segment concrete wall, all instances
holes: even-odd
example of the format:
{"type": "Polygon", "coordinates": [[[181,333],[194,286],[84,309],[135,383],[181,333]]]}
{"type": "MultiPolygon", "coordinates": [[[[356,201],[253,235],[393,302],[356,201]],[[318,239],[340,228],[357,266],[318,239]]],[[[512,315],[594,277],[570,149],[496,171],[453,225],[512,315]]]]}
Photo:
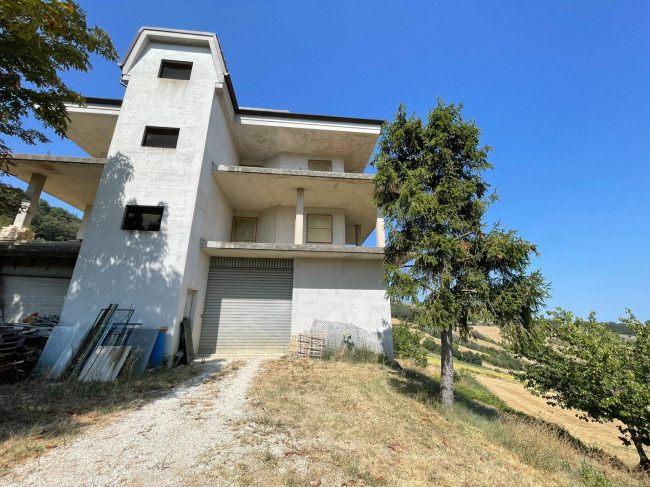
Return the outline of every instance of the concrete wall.
{"type": "Polygon", "coordinates": [[[390,303],[385,294],[385,287],[382,282],[383,266],[382,261],[370,260],[336,259],[294,259],[293,301],[292,306],[292,334],[310,330],[314,319],[351,324],[371,333],[378,333],[381,338],[385,354],[392,357],[392,341],[390,303]]]}
{"type": "MultiPolygon", "coordinates": [[[[199,339],[201,330],[210,257],[201,251],[199,244],[200,240],[229,241],[231,237],[232,219],[235,213],[225,197],[221,188],[212,176],[212,164],[216,161],[225,164],[239,165],[239,157],[227,126],[226,119],[222,106],[217,95],[213,95],[211,106],[211,113],[206,140],[204,157],[197,189],[194,217],[192,224],[188,250],[185,277],[182,286],[182,298],[186,299],[188,289],[197,290],[193,326],[193,341],[195,352],[198,352],[199,339]]],[[[173,350],[177,349],[178,335],[173,340],[173,350]]],[[[185,303],[182,303],[181,311],[185,309],[185,303]]]]}
{"type": "Polygon", "coordinates": [[[279,153],[264,161],[250,162],[248,164],[257,165],[261,165],[262,167],[282,169],[308,170],[308,160],[332,160],[332,172],[344,172],[344,159],[339,156],[332,156],[320,154],[279,153]]]}
{"type": "MultiPolygon", "coordinates": [[[[89,329],[100,309],[114,303],[136,309],[132,319],[148,327],[169,326],[165,352],[170,353],[178,340],[175,331],[182,316],[187,286],[205,286],[206,279],[199,275],[185,276],[187,269],[191,275],[199,268],[207,270],[207,257],[199,255],[199,225],[205,230],[204,238],[222,240],[230,236],[222,230],[221,222],[231,220],[230,210],[212,177],[210,157],[204,157],[208,130],[215,140],[208,145],[221,143],[227,133],[223,117],[211,116],[215,106],[215,84],[223,73],[217,73],[210,51],[206,48],[150,43],[132,70],[92,212],[61,316],[61,325],[89,329]],[[126,204],[161,205],[165,208],[160,232],[123,231],[121,227],[126,204]],[[180,129],[177,149],[166,149],[141,146],[145,126],[175,127],[180,129]],[[157,78],[162,58],[193,62],[191,79],[186,81],[157,78]],[[202,211],[194,212],[199,198],[202,211]],[[206,186],[199,191],[199,180],[206,186]],[[207,222],[205,213],[212,213],[207,222]]],[[[61,347],[56,338],[47,347],[61,347]]],[[[79,340],[83,333],[78,332],[74,342],[79,340]]]]}

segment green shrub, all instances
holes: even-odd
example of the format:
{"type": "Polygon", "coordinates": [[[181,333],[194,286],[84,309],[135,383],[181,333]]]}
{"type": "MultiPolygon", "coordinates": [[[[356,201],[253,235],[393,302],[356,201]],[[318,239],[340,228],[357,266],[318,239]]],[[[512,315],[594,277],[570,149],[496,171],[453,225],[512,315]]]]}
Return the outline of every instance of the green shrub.
{"type": "Polygon", "coordinates": [[[439,354],[441,351],[441,346],[432,338],[431,337],[427,337],[422,344],[422,346],[430,352],[439,354]]]}
{"type": "Polygon", "coordinates": [[[417,331],[411,331],[410,328],[404,325],[393,325],[392,329],[393,339],[393,349],[395,357],[409,359],[419,366],[426,366],[428,362],[427,358],[428,354],[427,349],[420,345],[423,335],[417,331]]]}

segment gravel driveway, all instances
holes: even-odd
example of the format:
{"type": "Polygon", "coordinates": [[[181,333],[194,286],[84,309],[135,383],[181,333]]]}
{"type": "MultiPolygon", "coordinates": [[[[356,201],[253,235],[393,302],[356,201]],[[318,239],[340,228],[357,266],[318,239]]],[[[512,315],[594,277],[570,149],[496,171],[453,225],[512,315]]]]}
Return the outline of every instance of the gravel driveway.
{"type": "Polygon", "coordinates": [[[214,448],[222,444],[232,444],[235,434],[229,423],[246,417],[247,390],[261,363],[262,359],[253,359],[220,381],[212,379],[212,374],[224,366],[226,362],[206,362],[206,371],[190,383],[165,396],[119,418],[110,426],[92,431],[72,441],[69,445],[53,450],[34,461],[18,467],[0,480],[1,486],[95,486],[173,486],[190,485],[189,480],[200,472],[214,448]]]}

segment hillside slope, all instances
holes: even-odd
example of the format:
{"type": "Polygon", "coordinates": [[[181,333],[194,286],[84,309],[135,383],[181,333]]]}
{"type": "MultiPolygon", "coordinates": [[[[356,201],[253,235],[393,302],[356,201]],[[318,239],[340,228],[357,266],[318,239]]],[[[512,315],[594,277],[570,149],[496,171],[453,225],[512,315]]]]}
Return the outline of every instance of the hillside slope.
{"type": "Polygon", "coordinates": [[[237,444],[257,446],[255,454],[239,455],[237,445],[225,445],[213,454],[219,456],[222,467],[204,469],[200,478],[219,485],[292,485],[463,486],[644,485],[622,466],[615,467],[606,456],[590,456],[574,442],[543,423],[507,412],[507,406],[469,375],[462,374],[457,383],[458,401],[454,413],[447,413],[438,406],[438,382],[435,368],[409,369],[404,374],[382,365],[292,360],[274,360],[264,364],[251,389],[252,418],[238,425],[237,444]]]}

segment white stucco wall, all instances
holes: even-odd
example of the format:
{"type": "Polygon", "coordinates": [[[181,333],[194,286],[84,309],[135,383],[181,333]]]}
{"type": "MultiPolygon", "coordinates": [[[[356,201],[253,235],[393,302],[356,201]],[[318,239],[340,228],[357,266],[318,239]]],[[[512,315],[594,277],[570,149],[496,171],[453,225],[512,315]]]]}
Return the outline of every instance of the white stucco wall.
{"type": "MultiPolygon", "coordinates": [[[[236,148],[228,129],[225,116],[219,98],[215,95],[212,100],[210,120],[206,139],[204,156],[196,196],[195,212],[191,230],[184,281],[182,287],[181,297],[186,300],[188,288],[197,290],[193,327],[193,341],[195,352],[197,352],[201,330],[210,257],[201,251],[199,245],[200,239],[220,241],[229,241],[231,236],[232,220],[235,213],[226,198],[221,188],[212,176],[212,162],[220,161],[225,164],[237,165],[239,160],[236,148]]],[[[179,336],[175,336],[173,342],[173,350],[177,348],[179,336]]],[[[186,309],[184,301],[180,310],[186,309]]],[[[179,315],[177,322],[183,317],[179,315]]]]}
{"type": "MultiPolygon", "coordinates": [[[[113,303],[136,309],[132,319],[148,327],[165,326],[169,328],[166,347],[168,354],[179,340],[175,331],[182,316],[187,285],[199,286],[202,278],[195,273],[199,268],[207,270],[207,258],[199,254],[198,231],[194,231],[194,222],[202,222],[210,212],[212,225],[204,225],[211,239],[222,239],[226,236],[218,222],[231,219],[229,205],[221,198],[211,174],[211,164],[204,157],[208,129],[214,135],[214,125],[224,125],[221,129],[222,139],[225,123],[212,118],[218,75],[209,49],[178,45],[150,44],[132,70],[91,216],[61,315],[61,324],[84,330],[91,326],[101,308],[113,303]],[[165,206],[160,232],[123,231],[121,227],[126,204],[165,206]],[[177,149],[166,149],[141,146],[145,126],[173,127],[180,129],[177,149]],[[193,62],[191,79],[187,81],[157,78],[162,58],[193,62]],[[205,209],[195,212],[195,206],[199,198],[205,209]],[[205,186],[199,192],[199,179],[205,186]],[[210,193],[209,201],[205,201],[205,193],[210,193]],[[218,207],[220,212],[210,211],[218,207]],[[186,277],[188,261],[190,269],[186,277]]],[[[55,340],[51,347],[60,346],[55,340]]]]}
{"type": "Polygon", "coordinates": [[[314,319],[352,324],[368,332],[381,334],[384,351],[388,356],[392,356],[392,341],[390,303],[385,294],[385,287],[382,282],[383,266],[382,261],[372,260],[332,259],[294,259],[294,271],[292,313],[292,334],[310,330],[314,319]]]}

